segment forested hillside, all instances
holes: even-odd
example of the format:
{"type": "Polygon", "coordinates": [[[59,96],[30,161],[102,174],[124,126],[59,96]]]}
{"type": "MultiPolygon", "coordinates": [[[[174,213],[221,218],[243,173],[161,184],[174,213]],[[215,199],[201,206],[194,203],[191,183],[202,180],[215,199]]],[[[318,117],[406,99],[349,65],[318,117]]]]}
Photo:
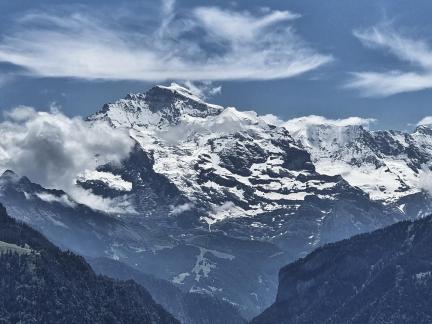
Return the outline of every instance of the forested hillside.
{"type": "Polygon", "coordinates": [[[8,216],[4,207],[0,205],[0,323],[133,323],[179,323],[160,306],[155,303],[148,292],[133,281],[116,281],[103,276],[96,275],[84,259],[70,252],[62,252],[47,240],[39,233],[26,225],[19,223],[8,216]]]}

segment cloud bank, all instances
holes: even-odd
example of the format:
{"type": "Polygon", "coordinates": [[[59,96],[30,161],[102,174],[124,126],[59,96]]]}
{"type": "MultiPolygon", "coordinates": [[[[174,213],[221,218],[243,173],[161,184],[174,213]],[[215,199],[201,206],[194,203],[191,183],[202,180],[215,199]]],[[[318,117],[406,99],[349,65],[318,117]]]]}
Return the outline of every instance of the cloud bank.
{"type": "Polygon", "coordinates": [[[140,14],[147,18],[144,13],[129,13],[120,17],[103,17],[87,12],[32,13],[18,20],[15,31],[0,40],[0,61],[11,63],[27,70],[30,75],[49,77],[71,77],[89,79],[95,79],[160,81],[170,79],[199,81],[206,80],[226,80],[249,79],[264,80],[292,77],[317,68],[332,60],[330,56],[321,54],[312,49],[293,29],[292,23],[301,16],[287,11],[272,11],[256,14],[246,11],[239,12],[215,7],[197,7],[186,13],[176,11],[174,0],[161,1],[159,25],[143,24],[134,28],[124,28],[123,22],[130,20],[136,21],[140,14]]]}
{"type": "Polygon", "coordinates": [[[347,85],[348,88],[359,89],[364,96],[377,97],[384,97],[402,93],[424,90],[432,88],[432,48],[425,41],[412,39],[402,36],[390,28],[378,27],[374,27],[367,30],[359,31],[354,31],[354,36],[358,38],[364,46],[374,49],[383,50],[404,62],[410,64],[411,70],[407,71],[394,70],[381,72],[369,71],[356,72],[352,73],[352,79],[347,85]]]}
{"type": "Polygon", "coordinates": [[[0,170],[10,169],[21,175],[25,175],[35,182],[45,187],[64,190],[79,202],[84,203],[96,209],[115,212],[111,207],[110,201],[99,198],[75,186],[75,180],[78,175],[86,170],[94,170],[98,165],[110,162],[117,163],[128,156],[133,144],[128,134],[120,130],[114,130],[104,123],[97,123],[91,124],[78,117],[70,118],[57,111],[47,112],[38,112],[30,107],[18,107],[5,114],[6,120],[0,124],[0,170]]]}

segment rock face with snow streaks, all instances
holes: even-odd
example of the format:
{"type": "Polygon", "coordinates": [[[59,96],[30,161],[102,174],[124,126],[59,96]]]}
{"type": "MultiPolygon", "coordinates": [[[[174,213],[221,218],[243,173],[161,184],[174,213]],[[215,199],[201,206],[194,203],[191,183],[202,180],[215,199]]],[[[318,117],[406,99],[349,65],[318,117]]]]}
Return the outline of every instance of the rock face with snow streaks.
{"type": "MultiPolygon", "coordinates": [[[[102,216],[115,224],[106,241],[102,234],[102,245],[93,256],[110,257],[174,283],[183,291],[204,293],[237,306],[247,319],[255,316],[274,301],[278,268],[326,243],[346,238],[425,213],[428,197],[423,191],[409,187],[404,195],[400,194],[405,187],[393,184],[383,191],[372,189],[376,184],[372,182],[369,187],[359,185],[346,173],[329,172],[325,167],[328,163],[348,165],[352,170],[362,169],[381,170],[383,153],[411,156],[417,172],[423,172],[429,141],[426,128],[415,138],[426,148],[421,152],[396,144],[386,135],[381,139],[362,128],[339,131],[337,137],[330,128],[321,127],[305,132],[293,132],[286,128],[273,125],[255,113],[206,103],[188,90],[177,85],[157,86],[144,93],[131,94],[116,102],[104,105],[102,109],[88,118],[88,122],[104,121],[113,127],[127,130],[136,143],[129,157],[120,164],[108,163],[77,176],[77,185],[102,199],[116,202],[124,212],[102,216]],[[391,190],[395,192],[394,199],[379,199],[372,193],[391,190]],[[371,147],[370,151],[361,152],[366,147],[371,147]],[[333,152],[324,151],[328,146],[333,152]]],[[[36,209],[48,225],[44,232],[48,237],[52,229],[52,221],[45,215],[52,205],[75,209],[45,199],[43,207],[36,209]]],[[[35,209],[24,193],[16,196],[4,190],[3,199],[12,207],[17,196],[29,208],[35,209]]],[[[57,243],[74,248],[60,237],[57,243]]],[[[17,213],[17,217],[25,218],[24,213],[17,213]]],[[[27,217],[29,224],[37,222],[27,217]]],[[[99,234],[97,225],[93,230],[99,234]]],[[[84,249],[76,252],[85,254],[84,249]]]]}

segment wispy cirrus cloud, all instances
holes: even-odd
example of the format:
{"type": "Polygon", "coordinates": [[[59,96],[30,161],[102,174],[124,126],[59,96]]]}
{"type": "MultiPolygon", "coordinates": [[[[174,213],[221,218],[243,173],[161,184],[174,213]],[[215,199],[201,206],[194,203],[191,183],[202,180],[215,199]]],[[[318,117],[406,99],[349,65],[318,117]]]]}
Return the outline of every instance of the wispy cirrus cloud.
{"type": "MultiPolygon", "coordinates": [[[[317,68],[332,60],[331,56],[321,54],[314,50],[293,30],[292,23],[301,16],[287,11],[269,11],[255,14],[247,11],[236,11],[212,7],[197,7],[186,13],[177,13],[174,0],[160,1],[160,23],[156,26],[149,24],[144,28],[123,28],[122,23],[128,17],[100,17],[90,12],[31,13],[19,20],[16,31],[0,40],[0,61],[11,63],[24,68],[32,75],[48,77],[71,77],[88,79],[137,80],[153,81],[171,79],[199,81],[204,80],[265,79],[289,78],[317,68]]],[[[138,13],[129,13],[135,20],[138,13]]]]}
{"type": "Polygon", "coordinates": [[[358,38],[363,45],[373,49],[384,50],[400,60],[409,64],[411,70],[407,71],[402,71],[397,69],[383,72],[369,71],[356,72],[352,73],[352,78],[346,87],[360,90],[364,96],[379,97],[385,97],[401,93],[418,91],[432,88],[432,49],[424,40],[417,40],[402,36],[391,28],[387,27],[374,27],[369,29],[361,31],[354,31],[354,36],[358,38]]]}

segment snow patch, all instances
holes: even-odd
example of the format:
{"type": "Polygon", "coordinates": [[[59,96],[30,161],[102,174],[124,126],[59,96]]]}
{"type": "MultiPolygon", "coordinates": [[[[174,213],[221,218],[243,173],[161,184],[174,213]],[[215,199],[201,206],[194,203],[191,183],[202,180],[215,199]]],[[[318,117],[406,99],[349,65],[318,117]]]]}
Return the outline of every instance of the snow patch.
{"type": "Polygon", "coordinates": [[[120,175],[115,175],[109,172],[95,171],[86,170],[78,176],[77,180],[84,182],[87,181],[99,181],[103,183],[112,189],[119,191],[132,191],[132,183],[124,180],[122,178],[120,175]]]}
{"type": "Polygon", "coordinates": [[[194,205],[191,203],[187,203],[183,204],[175,206],[171,206],[171,209],[170,214],[173,215],[178,215],[190,210],[193,209],[194,205]]]}
{"type": "Polygon", "coordinates": [[[181,273],[176,276],[172,279],[172,282],[175,284],[184,284],[184,280],[191,275],[189,274],[191,273],[185,272],[187,273],[181,273]]]}

